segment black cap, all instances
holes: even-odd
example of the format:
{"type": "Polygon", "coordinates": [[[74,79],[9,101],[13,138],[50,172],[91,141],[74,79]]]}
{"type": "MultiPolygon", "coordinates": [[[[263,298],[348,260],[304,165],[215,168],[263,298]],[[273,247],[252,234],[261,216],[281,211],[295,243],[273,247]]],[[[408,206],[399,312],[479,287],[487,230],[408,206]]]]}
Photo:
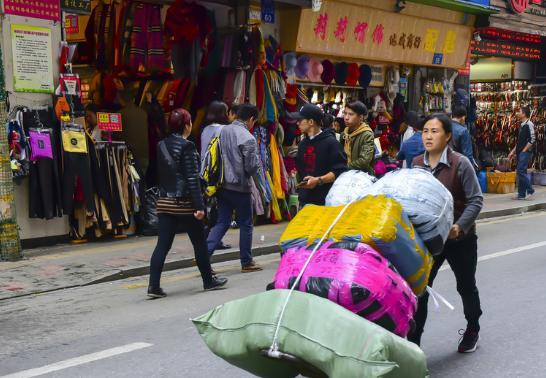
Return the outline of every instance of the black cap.
{"type": "Polygon", "coordinates": [[[301,108],[299,112],[292,112],[288,113],[288,116],[293,119],[299,120],[304,119],[313,119],[318,123],[322,122],[324,117],[324,113],[318,106],[310,104],[306,104],[301,108]]]}

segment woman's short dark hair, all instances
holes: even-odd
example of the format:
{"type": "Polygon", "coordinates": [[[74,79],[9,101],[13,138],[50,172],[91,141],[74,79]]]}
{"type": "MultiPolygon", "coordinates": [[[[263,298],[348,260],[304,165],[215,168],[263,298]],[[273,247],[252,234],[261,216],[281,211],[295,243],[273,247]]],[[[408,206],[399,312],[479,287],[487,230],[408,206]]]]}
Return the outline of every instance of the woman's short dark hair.
{"type": "Polygon", "coordinates": [[[232,104],[231,108],[229,110],[232,114],[237,115],[238,111],[240,107],[240,104],[232,104]]]}
{"type": "Polygon", "coordinates": [[[335,119],[333,115],[329,114],[325,114],[325,115],[322,122],[322,126],[324,129],[328,129],[333,127],[333,123],[335,119]]]}
{"type": "Polygon", "coordinates": [[[191,123],[191,114],[186,110],[182,108],[174,109],[170,114],[168,118],[168,128],[170,133],[183,133],[184,129],[187,125],[191,123]]]}
{"type": "Polygon", "coordinates": [[[452,122],[451,120],[446,114],[442,113],[433,113],[425,118],[425,120],[423,124],[424,125],[431,120],[435,119],[439,121],[441,123],[444,130],[446,134],[451,134],[452,132],[452,122]]]}
{"type": "Polygon", "coordinates": [[[228,113],[228,107],[226,103],[219,101],[214,101],[209,104],[207,111],[207,115],[206,113],[204,124],[207,126],[211,124],[218,124],[225,125],[229,123],[228,116],[227,111],[228,113]]]}

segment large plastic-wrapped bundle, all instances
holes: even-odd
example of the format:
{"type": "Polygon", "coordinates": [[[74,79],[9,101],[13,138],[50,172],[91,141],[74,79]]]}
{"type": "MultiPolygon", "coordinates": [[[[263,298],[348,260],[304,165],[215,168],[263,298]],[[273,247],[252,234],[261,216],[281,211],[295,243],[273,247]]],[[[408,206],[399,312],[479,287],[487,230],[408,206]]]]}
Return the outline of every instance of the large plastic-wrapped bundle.
{"type": "Polygon", "coordinates": [[[342,174],[336,179],[326,198],[326,206],[336,206],[343,205],[361,199],[366,196],[368,188],[372,186],[376,179],[372,176],[364,172],[356,170],[351,170],[342,174]]]}
{"type": "MultiPolygon", "coordinates": [[[[369,196],[350,205],[328,236],[328,240],[361,242],[371,246],[389,260],[410,286],[415,294],[419,295],[423,293],[426,287],[433,262],[432,257],[399,203],[393,199],[386,196],[369,196]]],[[[334,207],[310,205],[303,208],[289,224],[280,238],[280,244],[283,251],[299,246],[310,245],[315,241],[320,240],[345,206],[334,207]]]]}
{"type": "Polygon", "coordinates": [[[197,318],[192,320],[198,331],[211,351],[229,363],[260,377],[295,377],[299,375],[353,378],[362,377],[407,378],[421,378],[428,377],[426,357],[418,346],[349,311],[326,299],[310,294],[294,291],[286,307],[279,331],[277,342],[279,353],[275,359],[265,355],[270,348],[282,308],[290,290],[272,290],[226,303],[197,318]]]}
{"type": "MultiPolygon", "coordinates": [[[[354,251],[341,248],[337,243],[327,242],[318,249],[305,270],[299,283],[297,290],[324,297],[402,337],[406,336],[410,328],[410,322],[416,312],[416,297],[409,286],[386,259],[366,244],[359,243],[354,245],[354,251]]],[[[275,276],[274,287],[278,289],[290,289],[301,271],[313,248],[311,246],[290,249],[283,255],[275,276]]]]}
{"type": "Polygon", "coordinates": [[[372,186],[368,188],[368,195],[387,195],[397,200],[402,206],[419,235],[433,255],[440,254],[453,223],[453,197],[446,187],[429,172],[419,168],[413,169],[403,169],[389,173],[379,180],[372,186]]]}

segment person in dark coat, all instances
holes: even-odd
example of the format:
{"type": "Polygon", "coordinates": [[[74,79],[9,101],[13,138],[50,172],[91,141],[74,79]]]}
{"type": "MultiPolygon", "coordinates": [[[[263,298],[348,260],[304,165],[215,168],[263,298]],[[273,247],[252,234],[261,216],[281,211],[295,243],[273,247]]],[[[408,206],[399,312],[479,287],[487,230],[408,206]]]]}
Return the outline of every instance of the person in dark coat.
{"type": "Polygon", "coordinates": [[[160,285],[160,279],[166,257],[173,243],[178,222],[184,222],[194,250],[196,262],[200,272],[205,290],[217,289],[227,284],[227,278],[214,276],[212,272],[208,254],[203,220],[205,216],[205,207],[202,195],[199,173],[200,160],[195,145],[187,139],[192,129],[191,115],[185,109],[176,109],[171,112],[168,122],[170,135],[158,144],[158,170],[160,197],[157,203],[157,210],[159,221],[159,231],[157,244],[151,258],[148,296],[154,298],[161,298],[166,296],[160,285]]]}

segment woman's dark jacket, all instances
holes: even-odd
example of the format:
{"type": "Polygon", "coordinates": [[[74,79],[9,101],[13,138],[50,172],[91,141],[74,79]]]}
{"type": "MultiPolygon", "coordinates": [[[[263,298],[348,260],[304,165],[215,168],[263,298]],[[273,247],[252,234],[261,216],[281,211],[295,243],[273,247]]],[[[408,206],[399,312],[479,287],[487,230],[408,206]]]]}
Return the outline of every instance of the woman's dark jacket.
{"type": "Polygon", "coordinates": [[[194,142],[188,141],[178,134],[172,134],[159,143],[158,148],[158,166],[160,197],[189,198],[196,210],[204,210],[205,208],[201,189],[199,169],[200,161],[194,142]]]}

